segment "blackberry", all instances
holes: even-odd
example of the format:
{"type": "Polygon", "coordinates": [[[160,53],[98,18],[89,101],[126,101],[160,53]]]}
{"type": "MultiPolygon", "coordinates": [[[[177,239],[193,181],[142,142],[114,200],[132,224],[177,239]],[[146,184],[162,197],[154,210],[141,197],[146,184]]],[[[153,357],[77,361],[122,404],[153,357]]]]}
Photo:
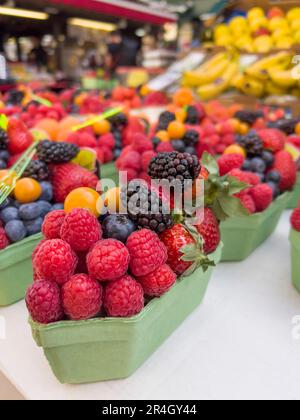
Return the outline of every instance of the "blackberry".
{"type": "Polygon", "coordinates": [[[246,151],[248,156],[259,156],[262,154],[263,150],[263,143],[259,136],[254,132],[252,132],[248,134],[247,135],[238,137],[237,140],[238,144],[243,147],[246,151]]]}
{"type": "Polygon", "coordinates": [[[201,117],[199,112],[196,107],[192,106],[189,106],[187,110],[187,113],[186,124],[195,125],[196,125],[200,124],[201,120],[201,117]]]}
{"type": "Polygon", "coordinates": [[[6,131],[2,129],[0,129],[0,150],[7,150],[7,148],[9,140],[8,136],[6,131]]]}
{"type": "Polygon", "coordinates": [[[20,105],[25,96],[24,92],[17,90],[10,90],[8,94],[7,103],[11,105],[20,105]]]}
{"type": "Polygon", "coordinates": [[[197,179],[199,175],[201,170],[201,166],[197,156],[188,154],[189,153],[170,152],[172,153],[160,153],[155,157],[151,160],[148,173],[152,179],[165,179],[171,182],[175,180],[180,180],[183,184],[184,180],[193,180],[197,179]]]}
{"type": "Polygon", "coordinates": [[[162,113],[159,118],[158,126],[157,130],[160,131],[162,131],[167,130],[170,123],[176,120],[176,117],[174,113],[167,111],[166,111],[162,113]]]}
{"type": "Polygon", "coordinates": [[[241,121],[241,122],[249,124],[251,126],[255,123],[257,119],[261,118],[265,117],[264,116],[263,112],[259,111],[241,110],[242,111],[237,111],[235,114],[235,118],[241,121]]]}
{"type": "Polygon", "coordinates": [[[164,203],[157,193],[149,188],[146,184],[139,180],[134,180],[121,190],[121,198],[123,206],[127,209],[128,217],[140,228],[147,228],[159,234],[165,230],[172,227],[173,223],[171,216],[169,207],[164,203]]]}
{"type": "Polygon", "coordinates": [[[128,120],[127,115],[121,112],[109,118],[109,120],[111,124],[114,128],[122,128],[126,127],[128,123],[128,120]]]}
{"type": "Polygon", "coordinates": [[[187,147],[193,147],[198,143],[200,138],[199,133],[195,130],[188,130],[185,135],[183,139],[184,142],[187,147]]]}
{"type": "Polygon", "coordinates": [[[278,129],[288,135],[290,135],[294,134],[296,126],[299,122],[300,120],[298,119],[280,119],[282,120],[277,120],[279,121],[269,123],[268,126],[270,128],[274,128],[278,129]]]}
{"type": "Polygon", "coordinates": [[[47,166],[46,163],[39,160],[33,160],[26,169],[23,174],[23,177],[27,177],[32,178],[38,181],[44,181],[48,179],[49,177],[49,171],[47,166]]]}
{"type": "Polygon", "coordinates": [[[57,164],[70,162],[74,157],[76,157],[80,150],[78,146],[69,143],[61,142],[53,142],[48,140],[44,140],[39,143],[37,147],[37,155],[40,160],[48,164],[53,163],[57,164]]]}

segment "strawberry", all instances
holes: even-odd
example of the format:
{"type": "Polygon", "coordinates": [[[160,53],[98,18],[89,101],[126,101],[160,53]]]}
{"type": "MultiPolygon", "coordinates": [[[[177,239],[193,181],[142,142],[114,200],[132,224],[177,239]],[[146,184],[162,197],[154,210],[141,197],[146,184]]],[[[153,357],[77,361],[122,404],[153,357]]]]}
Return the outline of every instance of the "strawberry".
{"type": "Polygon", "coordinates": [[[220,171],[220,175],[223,176],[225,175],[233,169],[240,169],[242,166],[244,162],[244,158],[242,155],[238,154],[226,154],[228,155],[223,155],[218,159],[218,163],[220,171]]]}
{"type": "Polygon", "coordinates": [[[250,190],[250,194],[255,204],[256,210],[257,212],[261,212],[267,209],[272,202],[273,200],[273,191],[271,187],[269,185],[265,184],[260,184],[255,186],[250,190]]]}
{"type": "Polygon", "coordinates": [[[284,149],[284,147],[286,140],[286,135],[281,131],[277,129],[264,129],[257,132],[259,136],[263,142],[264,148],[268,149],[275,153],[280,151],[284,149]]]}
{"type": "Polygon", "coordinates": [[[288,152],[283,150],[279,152],[275,155],[275,161],[273,167],[273,169],[278,171],[282,177],[279,186],[281,191],[291,190],[296,182],[297,174],[297,170],[296,165],[292,157],[288,152]]]}
{"type": "Polygon", "coordinates": [[[52,174],[52,181],[54,193],[54,198],[56,202],[62,203],[70,192],[76,188],[85,187],[96,189],[97,184],[99,181],[96,175],[84,168],[78,165],[71,163],[66,163],[68,164],[56,165],[54,168],[52,174]]]}
{"type": "Polygon", "coordinates": [[[203,221],[196,226],[199,233],[202,237],[204,242],[204,254],[210,254],[216,250],[220,242],[221,238],[220,229],[218,221],[213,212],[210,208],[204,208],[204,217],[203,221]]]}
{"type": "Polygon", "coordinates": [[[177,275],[182,275],[187,269],[191,267],[193,263],[191,261],[187,262],[182,260],[183,255],[182,248],[186,246],[195,244],[195,240],[193,238],[185,228],[180,224],[175,224],[172,228],[165,231],[159,237],[166,247],[168,252],[168,259],[167,263],[171,268],[177,275]]]}
{"type": "Polygon", "coordinates": [[[256,212],[256,208],[255,203],[251,195],[249,194],[241,194],[240,193],[239,198],[243,206],[248,210],[250,214],[254,214],[256,212]]]}
{"type": "Polygon", "coordinates": [[[9,151],[12,155],[17,154],[23,153],[32,143],[34,139],[32,135],[28,130],[25,124],[20,120],[16,118],[10,118],[8,126],[8,132],[9,142],[8,147],[9,151]]]}
{"type": "Polygon", "coordinates": [[[300,232],[300,209],[298,208],[293,211],[293,212],[290,219],[293,230],[294,229],[299,232],[300,232]]]}

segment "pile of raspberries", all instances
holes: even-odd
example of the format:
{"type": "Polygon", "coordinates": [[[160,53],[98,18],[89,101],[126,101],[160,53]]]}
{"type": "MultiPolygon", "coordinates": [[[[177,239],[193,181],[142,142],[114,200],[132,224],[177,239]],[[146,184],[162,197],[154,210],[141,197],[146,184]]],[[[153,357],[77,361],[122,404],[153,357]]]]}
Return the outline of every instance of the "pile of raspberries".
{"type": "Polygon", "coordinates": [[[167,249],[155,232],[145,229],[133,232],[128,238],[125,244],[115,239],[102,239],[102,228],[97,218],[85,209],[75,209],[67,214],[62,210],[52,211],[45,219],[42,230],[45,238],[39,243],[32,256],[34,275],[34,283],[28,290],[26,296],[26,304],[32,318],[35,322],[46,324],[56,322],[67,319],[76,321],[99,317],[131,317],[141,312],[144,307],[146,298],[159,297],[171,289],[176,281],[176,275],[166,263],[167,259],[167,249]]]}

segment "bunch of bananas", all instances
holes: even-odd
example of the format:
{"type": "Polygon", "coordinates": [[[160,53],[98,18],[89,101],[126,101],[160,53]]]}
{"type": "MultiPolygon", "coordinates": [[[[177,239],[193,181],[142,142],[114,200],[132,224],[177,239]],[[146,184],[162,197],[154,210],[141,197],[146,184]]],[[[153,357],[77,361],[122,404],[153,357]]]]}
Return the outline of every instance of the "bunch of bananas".
{"type": "Polygon", "coordinates": [[[194,71],[186,72],[183,76],[182,84],[186,87],[196,88],[201,100],[210,100],[219,96],[229,88],[232,80],[239,72],[239,56],[229,51],[227,52],[222,52],[217,54],[212,58],[207,61],[194,71]]]}
{"type": "Polygon", "coordinates": [[[300,91],[300,64],[296,65],[293,65],[293,55],[289,52],[281,52],[259,60],[249,67],[243,72],[236,75],[231,82],[231,87],[235,88],[245,94],[260,98],[266,95],[281,95],[292,94],[299,97],[300,91]]]}

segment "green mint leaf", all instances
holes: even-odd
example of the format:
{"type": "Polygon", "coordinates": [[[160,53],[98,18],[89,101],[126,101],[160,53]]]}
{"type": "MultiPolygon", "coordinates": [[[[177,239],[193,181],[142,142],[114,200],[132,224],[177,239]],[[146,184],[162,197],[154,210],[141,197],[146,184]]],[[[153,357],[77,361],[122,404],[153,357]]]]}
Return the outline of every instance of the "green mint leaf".
{"type": "Polygon", "coordinates": [[[245,216],[249,215],[249,211],[244,207],[239,199],[235,197],[223,196],[221,196],[218,201],[220,206],[224,212],[227,216],[227,217],[240,216],[245,216]]]}
{"type": "Polygon", "coordinates": [[[219,175],[219,168],[218,164],[216,160],[213,156],[206,152],[204,152],[201,162],[202,166],[204,166],[208,171],[211,175],[219,175]]]}
{"type": "Polygon", "coordinates": [[[237,179],[237,178],[230,176],[226,176],[226,180],[229,184],[229,194],[232,195],[236,194],[250,187],[251,186],[237,179]]]}

